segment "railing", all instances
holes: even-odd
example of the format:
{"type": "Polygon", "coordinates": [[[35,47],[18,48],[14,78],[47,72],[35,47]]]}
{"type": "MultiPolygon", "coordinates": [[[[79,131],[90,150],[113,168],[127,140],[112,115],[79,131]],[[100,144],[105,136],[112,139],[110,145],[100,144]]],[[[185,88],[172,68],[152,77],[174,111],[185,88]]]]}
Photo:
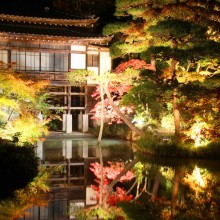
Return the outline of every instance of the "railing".
{"type": "Polygon", "coordinates": [[[38,79],[41,80],[46,80],[61,81],[67,81],[67,78],[65,73],[55,72],[51,72],[41,73],[43,72],[33,73],[27,72],[26,74],[32,78],[38,79]]]}

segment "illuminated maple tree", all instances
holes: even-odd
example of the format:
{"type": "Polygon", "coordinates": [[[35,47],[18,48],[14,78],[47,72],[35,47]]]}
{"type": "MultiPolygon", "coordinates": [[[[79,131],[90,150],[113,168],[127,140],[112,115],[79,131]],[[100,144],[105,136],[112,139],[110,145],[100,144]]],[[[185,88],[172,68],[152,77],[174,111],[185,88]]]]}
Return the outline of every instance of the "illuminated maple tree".
{"type": "Polygon", "coordinates": [[[47,81],[35,81],[27,79],[25,75],[16,73],[13,69],[4,64],[1,64],[0,73],[0,136],[2,139],[15,140],[20,143],[24,143],[26,142],[33,143],[40,138],[43,134],[47,134],[48,129],[46,124],[51,120],[47,116],[50,114],[48,109],[48,105],[46,102],[46,98],[48,97],[48,93],[46,91],[47,81]],[[45,117],[39,117],[41,112],[45,117]]]}
{"type": "MultiPolygon", "coordinates": [[[[138,134],[143,132],[133,124],[130,117],[132,112],[132,107],[124,107],[120,105],[120,101],[124,94],[126,94],[130,89],[135,80],[135,79],[139,78],[140,72],[145,69],[154,69],[154,66],[148,64],[144,61],[138,59],[134,59],[123,63],[116,68],[115,72],[108,72],[102,75],[98,76],[90,71],[82,70],[74,71],[67,74],[69,81],[74,85],[85,84],[87,80],[93,80],[98,84],[98,88],[94,92],[92,96],[99,101],[101,97],[101,90],[103,94],[104,104],[104,110],[103,114],[109,119],[110,123],[114,121],[119,122],[123,121],[132,130],[138,134]]],[[[91,112],[95,112],[94,119],[100,119],[102,115],[101,110],[102,102],[99,102],[91,112]]]]}

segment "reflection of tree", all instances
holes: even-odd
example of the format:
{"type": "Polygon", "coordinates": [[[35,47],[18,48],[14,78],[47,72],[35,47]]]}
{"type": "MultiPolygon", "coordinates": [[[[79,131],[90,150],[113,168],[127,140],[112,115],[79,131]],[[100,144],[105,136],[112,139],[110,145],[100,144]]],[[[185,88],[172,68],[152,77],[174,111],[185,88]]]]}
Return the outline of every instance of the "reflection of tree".
{"type": "Polygon", "coordinates": [[[176,169],[175,171],[174,178],[173,188],[171,202],[171,216],[174,217],[175,211],[174,213],[176,205],[178,200],[179,186],[180,170],[176,169]]]}
{"type": "MultiPolygon", "coordinates": [[[[143,211],[144,207],[148,207],[142,215],[147,219],[151,213],[157,213],[153,219],[168,219],[172,218],[179,219],[219,219],[219,207],[220,197],[218,176],[214,175],[207,170],[196,167],[193,170],[185,167],[181,168],[178,167],[174,168],[151,165],[151,166],[144,164],[147,169],[143,172],[145,176],[140,188],[143,190],[140,196],[133,200],[131,206],[143,211]],[[145,179],[148,179],[146,187],[146,183],[145,179]],[[153,182],[153,186],[149,185],[153,182]]],[[[122,206],[129,216],[129,218],[133,219],[140,218],[129,212],[129,205],[122,204],[122,206]]]]}
{"type": "Polygon", "coordinates": [[[185,195],[185,201],[184,206],[179,208],[179,215],[184,215],[192,218],[201,219],[220,219],[219,206],[220,199],[219,183],[218,179],[220,175],[215,175],[206,169],[195,166],[193,170],[185,175],[181,182],[187,190],[187,192],[185,195]]]}
{"type": "MultiPolygon", "coordinates": [[[[173,168],[161,167],[161,169],[156,169],[156,173],[153,177],[154,183],[152,190],[152,194],[150,198],[154,198],[154,200],[150,199],[150,203],[153,203],[155,207],[150,209],[152,212],[157,206],[157,212],[159,212],[161,219],[166,219],[171,217],[177,219],[219,219],[219,207],[220,197],[218,175],[214,175],[206,169],[202,169],[196,166],[192,169],[184,167],[184,169],[178,167],[174,169],[173,168]]],[[[147,200],[144,200],[145,204],[149,203],[147,200]]]]}
{"type": "Polygon", "coordinates": [[[96,176],[100,179],[98,180],[99,186],[99,188],[97,188],[97,192],[99,192],[98,197],[100,197],[100,193],[102,192],[103,194],[102,204],[100,206],[100,202],[98,205],[86,208],[87,209],[80,210],[76,213],[75,213],[78,217],[80,219],[89,219],[96,216],[97,218],[104,219],[114,219],[119,216],[123,219],[125,214],[123,213],[122,209],[116,206],[115,206],[115,200],[116,202],[116,203],[120,201],[121,200],[125,200],[127,201],[131,199],[131,197],[126,195],[126,191],[122,190],[114,191],[116,184],[122,180],[122,182],[133,178],[133,173],[129,172],[134,166],[138,161],[138,159],[137,158],[123,166],[122,163],[117,163],[112,166],[108,167],[103,167],[103,172],[101,172],[101,166],[95,163],[93,167],[92,165],[92,172],[96,173],[96,176]],[[104,191],[100,191],[100,184],[101,174],[103,174],[103,190],[104,191]],[[114,205],[109,203],[113,198],[114,201],[113,201],[114,205]]]}
{"type": "Polygon", "coordinates": [[[154,183],[151,197],[151,201],[155,201],[155,199],[157,196],[158,189],[160,184],[160,180],[161,174],[159,170],[159,166],[158,168],[155,176],[154,183]]]}
{"type": "MultiPolygon", "coordinates": [[[[123,171],[125,167],[124,163],[120,162],[112,163],[114,162],[108,162],[108,166],[106,166],[102,167],[101,164],[97,163],[92,163],[90,166],[90,170],[93,172],[96,177],[96,183],[99,185],[92,185],[93,189],[97,192],[97,196],[98,202],[102,197],[108,201],[102,201],[104,202],[103,206],[105,207],[108,205],[116,205],[118,202],[123,201],[129,201],[132,199],[132,195],[127,195],[126,191],[124,188],[117,186],[115,191],[111,188],[110,190],[109,188],[109,184],[114,180],[115,180],[118,175],[123,171]],[[103,186],[102,188],[101,185],[101,176],[103,176],[103,186]],[[101,171],[102,168],[102,173],[101,171]]],[[[117,178],[118,182],[122,183],[130,180],[134,178],[134,173],[130,171],[127,171],[121,178],[117,178]]]]}
{"type": "Polygon", "coordinates": [[[4,200],[0,201],[0,220],[17,219],[22,217],[23,216],[28,216],[28,208],[32,208],[35,205],[40,206],[44,206],[48,203],[44,202],[46,201],[44,197],[45,193],[49,191],[49,187],[47,186],[46,182],[48,178],[48,172],[45,170],[41,170],[38,174],[24,189],[22,189],[15,191],[15,197],[11,200],[12,199],[4,200]]]}
{"type": "MultiPolygon", "coordinates": [[[[150,219],[188,219],[219,219],[220,215],[219,210],[220,199],[219,180],[218,182],[219,175],[215,175],[206,169],[202,169],[196,166],[192,170],[192,166],[182,168],[178,166],[174,168],[165,166],[153,165],[149,163],[142,163],[136,159],[124,166],[124,169],[117,169],[112,166],[108,168],[111,172],[111,181],[108,179],[108,184],[104,187],[105,191],[103,195],[103,205],[101,210],[98,206],[88,208],[86,217],[93,212],[91,216],[95,216],[94,213],[104,219],[114,219],[120,216],[120,219],[137,219],[141,220],[150,219]],[[129,190],[122,192],[128,195],[133,195],[133,200],[122,201],[118,203],[108,203],[111,195],[115,193],[116,185],[131,168],[136,178],[132,181],[132,185],[130,189],[129,188],[129,184],[127,184],[125,189],[129,190]],[[116,176],[115,170],[118,171],[116,176]]],[[[105,166],[102,173],[106,173],[105,166]]],[[[106,182],[105,177],[102,181],[106,182]]]]}

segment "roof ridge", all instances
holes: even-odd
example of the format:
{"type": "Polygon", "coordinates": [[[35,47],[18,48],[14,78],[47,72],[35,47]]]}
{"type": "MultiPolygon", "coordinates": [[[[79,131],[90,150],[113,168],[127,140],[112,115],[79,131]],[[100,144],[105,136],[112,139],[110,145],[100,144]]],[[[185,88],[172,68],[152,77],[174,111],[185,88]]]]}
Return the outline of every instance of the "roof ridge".
{"type": "Polygon", "coordinates": [[[4,20],[16,22],[32,23],[37,24],[37,23],[42,24],[60,25],[71,26],[90,26],[97,22],[98,18],[99,17],[95,18],[79,19],[67,19],[53,18],[35,17],[25,16],[6,14],[0,14],[0,20],[4,20]]]}

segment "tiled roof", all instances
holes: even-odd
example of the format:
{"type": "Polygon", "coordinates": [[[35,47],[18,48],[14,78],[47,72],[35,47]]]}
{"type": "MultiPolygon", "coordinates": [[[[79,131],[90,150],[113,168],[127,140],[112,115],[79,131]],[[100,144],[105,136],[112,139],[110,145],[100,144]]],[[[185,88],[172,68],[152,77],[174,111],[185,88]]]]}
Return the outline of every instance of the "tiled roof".
{"type": "Polygon", "coordinates": [[[72,42],[86,42],[94,44],[106,45],[112,38],[98,34],[93,33],[90,29],[81,27],[69,26],[65,26],[45,24],[38,24],[18,22],[8,21],[0,21],[0,38],[31,41],[59,42],[71,43],[72,42]]]}
{"type": "Polygon", "coordinates": [[[26,40],[27,41],[50,41],[72,43],[70,42],[77,41],[98,44],[106,44],[110,41],[110,37],[95,33],[95,28],[92,28],[98,19],[93,16],[86,16],[70,14],[58,11],[53,7],[50,0],[7,0],[5,1],[0,1],[0,39],[26,40]]]}
{"type": "Polygon", "coordinates": [[[54,36],[78,37],[101,37],[101,35],[95,34],[93,34],[90,28],[70,26],[63,26],[45,23],[39,24],[40,23],[33,24],[35,23],[8,21],[4,21],[0,20],[0,32],[29,34],[47,35],[54,36]]]}

